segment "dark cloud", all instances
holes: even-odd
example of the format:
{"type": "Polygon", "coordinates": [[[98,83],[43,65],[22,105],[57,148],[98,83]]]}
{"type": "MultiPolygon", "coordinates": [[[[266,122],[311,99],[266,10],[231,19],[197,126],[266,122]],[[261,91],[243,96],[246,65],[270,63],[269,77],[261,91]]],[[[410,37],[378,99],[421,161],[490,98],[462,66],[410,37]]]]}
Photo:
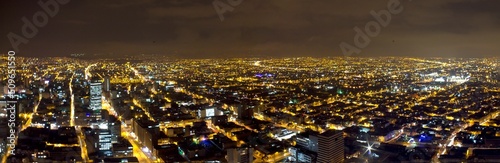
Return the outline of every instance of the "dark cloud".
{"type": "MultiPolygon", "coordinates": [[[[353,27],[357,26],[363,28],[366,23],[374,20],[369,11],[387,9],[388,0],[367,1],[363,0],[317,0],[313,1],[297,0],[245,0],[232,11],[224,14],[225,20],[221,22],[210,0],[108,0],[104,1],[90,0],[73,0],[68,4],[61,6],[59,14],[49,20],[47,25],[39,29],[37,36],[29,39],[29,43],[19,45],[20,53],[27,56],[68,56],[73,53],[129,55],[145,53],[151,53],[194,58],[264,56],[342,56],[339,43],[346,42],[352,44],[355,33],[353,27]]],[[[497,56],[495,52],[500,50],[494,43],[500,38],[500,19],[499,1],[491,0],[447,0],[433,1],[429,0],[413,1],[402,0],[403,12],[392,16],[392,22],[376,37],[372,38],[370,45],[354,56],[431,56],[456,57],[497,56]]],[[[0,4],[2,26],[0,26],[0,47],[5,52],[11,48],[7,35],[10,31],[21,35],[22,17],[31,18],[35,12],[42,10],[35,1],[3,0],[0,4]]]]}

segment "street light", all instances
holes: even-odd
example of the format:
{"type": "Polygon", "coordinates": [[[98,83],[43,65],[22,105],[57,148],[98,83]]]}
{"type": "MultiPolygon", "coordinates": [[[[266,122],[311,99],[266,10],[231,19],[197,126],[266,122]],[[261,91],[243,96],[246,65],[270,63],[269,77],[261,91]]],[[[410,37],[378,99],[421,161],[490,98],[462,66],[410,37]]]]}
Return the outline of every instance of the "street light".
{"type": "Polygon", "coordinates": [[[373,150],[372,146],[374,145],[374,143],[370,145],[368,140],[367,143],[367,148],[366,146],[367,150],[366,149],[365,154],[367,151],[370,155],[371,153],[372,148],[373,150]]]}

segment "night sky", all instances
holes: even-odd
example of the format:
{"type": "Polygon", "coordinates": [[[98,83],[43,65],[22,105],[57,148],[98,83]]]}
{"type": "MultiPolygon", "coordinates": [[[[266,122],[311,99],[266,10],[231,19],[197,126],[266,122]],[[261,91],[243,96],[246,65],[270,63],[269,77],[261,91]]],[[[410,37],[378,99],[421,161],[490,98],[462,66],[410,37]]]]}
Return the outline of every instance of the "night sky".
{"type": "MultiPolygon", "coordinates": [[[[53,17],[49,17],[47,25],[38,28],[38,32],[27,44],[21,43],[18,48],[17,55],[28,56],[69,56],[73,53],[85,53],[87,57],[96,54],[108,56],[118,56],[140,54],[161,54],[167,56],[187,58],[269,57],[282,57],[311,56],[316,57],[343,56],[339,44],[343,42],[353,45],[356,32],[352,29],[357,26],[363,29],[368,22],[375,20],[370,11],[388,10],[388,0],[244,0],[231,11],[225,12],[223,22],[218,15],[211,0],[70,0],[68,4],[60,5],[60,11],[53,17]]],[[[483,57],[500,56],[500,0],[402,0],[400,5],[403,9],[401,13],[392,15],[392,19],[386,27],[382,27],[379,35],[372,37],[369,46],[351,56],[417,56],[440,57],[483,57]]],[[[22,37],[23,16],[31,21],[35,13],[43,10],[35,0],[1,0],[0,5],[1,19],[0,34],[0,54],[13,49],[7,35],[11,32],[22,37]]],[[[225,0],[218,0],[224,4],[231,5],[225,0]]]]}

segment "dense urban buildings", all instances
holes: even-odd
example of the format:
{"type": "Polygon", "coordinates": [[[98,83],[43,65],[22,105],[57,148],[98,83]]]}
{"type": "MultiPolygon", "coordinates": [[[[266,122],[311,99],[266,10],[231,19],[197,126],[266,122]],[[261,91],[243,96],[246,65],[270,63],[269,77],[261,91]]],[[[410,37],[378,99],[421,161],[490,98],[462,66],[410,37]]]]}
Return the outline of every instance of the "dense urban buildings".
{"type": "Polygon", "coordinates": [[[93,111],[91,116],[94,118],[96,118],[92,120],[99,121],[101,120],[102,100],[102,84],[98,79],[94,79],[90,81],[90,100],[89,109],[93,111]]]}
{"type": "MultiPolygon", "coordinates": [[[[16,89],[19,106],[19,131],[14,155],[10,154],[7,139],[0,140],[3,161],[23,160],[27,162],[240,162],[407,162],[413,161],[428,162],[494,161],[500,159],[495,153],[500,149],[500,115],[499,58],[470,59],[384,57],[362,58],[281,58],[204,59],[194,60],[144,57],[133,60],[84,60],[76,58],[20,58],[22,68],[16,89]]],[[[1,133],[7,133],[6,102],[0,103],[1,133]]],[[[5,81],[2,93],[7,94],[5,81]]]]}

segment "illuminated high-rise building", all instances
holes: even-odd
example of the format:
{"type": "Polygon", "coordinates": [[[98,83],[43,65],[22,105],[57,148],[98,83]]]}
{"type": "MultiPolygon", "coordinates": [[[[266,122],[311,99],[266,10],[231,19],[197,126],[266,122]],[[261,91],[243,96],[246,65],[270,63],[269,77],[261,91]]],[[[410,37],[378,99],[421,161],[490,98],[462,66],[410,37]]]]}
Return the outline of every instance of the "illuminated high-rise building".
{"type": "Polygon", "coordinates": [[[108,130],[98,129],[94,131],[96,132],[94,136],[96,141],[94,146],[96,147],[96,148],[102,155],[107,156],[111,156],[112,154],[112,135],[110,131],[108,130]]]}
{"type": "Polygon", "coordinates": [[[95,120],[99,120],[101,119],[102,101],[102,82],[98,79],[92,79],[90,83],[90,102],[89,109],[92,110],[92,117],[96,118],[95,119],[95,120]]]}
{"type": "Polygon", "coordinates": [[[105,76],[104,78],[103,87],[103,91],[108,92],[110,91],[110,77],[109,76],[105,76]]]}
{"type": "Polygon", "coordinates": [[[326,163],[333,163],[344,162],[344,147],[343,132],[341,131],[331,130],[327,130],[327,131],[318,135],[317,134],[318,142],[318,151],[317,162],[326,163]]]}

